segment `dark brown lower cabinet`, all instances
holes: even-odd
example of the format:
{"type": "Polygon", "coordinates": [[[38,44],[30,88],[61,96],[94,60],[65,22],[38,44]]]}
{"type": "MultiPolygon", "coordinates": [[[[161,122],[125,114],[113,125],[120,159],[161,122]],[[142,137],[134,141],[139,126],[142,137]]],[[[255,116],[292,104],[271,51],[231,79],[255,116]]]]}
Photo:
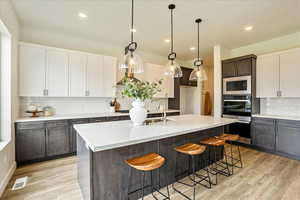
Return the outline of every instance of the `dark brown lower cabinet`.
{"type": "Polygon", "coordinates": [[[300,147],[299,143],[300,139],[300,122],[295,121],[279,120],[278,119],[277,125],[276,144],[276,149],[278,152],[300,157],[300,147]]]}
{"type": "MultiPolygon", "coordinates": [[[[103,117],[95,118],[76,119],[64,120],[56,120],[36,122],[28,122],[16,123],[16,158],[18,165],[23,164],[44,160],[47,160],[68,155],[75,154],[77,150],[77,134],[73,126],[74,124],[97,123],[109,121],[113,121],[128,120],[130,119],[128,115],[122,116],[103,117]]],[[[172,113],[167,113],[168,116],[173,115],[179,115],[179,112],[172,113]]],[[[154,115],[157,116],[162,116],[162,113],[154,115]]]]}
{"type": "Polygon", "coordinates": [[[46,131],[44,128],[35,128],[33,129],[21,129],[19,130],[17,135],[16,136],[16,158],[18,163],[24,162],[36,159],[40,159],[45,157],[46,153],[45,139],[46,131]]]}
{"type": "Polygon", "coordinates": [[[258,119],[254,119],[251,126],[251,130],[252,144],[259,147],[269,150],[275,150],[275,120],[271,119],[260,119],[256,118],[258,119]]]}
{"type": "Polygon", "coordinates": [[[46,129],[46,155],[49,156],[56,156],[71,153],[71,146],[69,130],[68,124],[64,125],[54,127],[50,127],[46,129]]]}
{"type": "Polygon", "coordinates": [[[300,160],[300,147],[299,143],[300,139],[300,121],[288,120],[273,119],[257,118],[253,118],[253,122],[251,126],[251,132],[252,144],[260,149],[265,150],[284,156],[295,159],[300,160]]]}

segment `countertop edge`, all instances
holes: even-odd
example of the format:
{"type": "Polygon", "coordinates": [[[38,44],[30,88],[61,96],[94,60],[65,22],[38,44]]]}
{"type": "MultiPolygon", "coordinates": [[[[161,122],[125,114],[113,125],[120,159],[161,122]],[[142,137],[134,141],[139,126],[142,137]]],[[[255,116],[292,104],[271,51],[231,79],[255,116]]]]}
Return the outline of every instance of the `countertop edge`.
{"type": "Polygon", "coordinates": [[[223,122],[223,123],[211,125],[206,127],[192,129],[184,131],[177,132],[168,134],[168,135],[159,136],[145,139],[127,142],[124,142],[113,144],[100,147],[95,147],[88,142],[85,137],[79,134],[85,142],[86,144],[90,149],[93,152],[105,151],[106,150],[119,148],[136,144],[148,142],[158,140],[177,136],[195,132],[218,127],[227,125],[232,123],[234,122],[223,122]]]}
{"type": "Polygon", "coordinates": [[[296,121],[300,121],[300,116],[287,116],[271,115],[257,114],[253,114],[255,115],[252,115],[252,117],[262,118],[275,119],[289,120],[296,121]]]}
{"type": "MultiPolygon", "coordinates": [[[[114,113],[110,113],[106,112],[108,113],[100,113],[80,114],[76,115],[75,113],[72,117],[72,115],[60,116],[40,117],[35,118],[25,117],[17,119],[14,121],[15,123],[28,122],[48,121],[58,120],[62,120],[79,119],[95,118],[102,117],[112,117],[125,116],[129,116],[129,113],[120,113],[116,112],[114,113]]],[[[180,112],[180,110],[170,110],[172,109],[165,111],[168,113],[180,112]]],[[[155,112],[150,112],[147,114],[156,114],[161,113],[163,112],[157,111],[153,111],[155,112]]]]}

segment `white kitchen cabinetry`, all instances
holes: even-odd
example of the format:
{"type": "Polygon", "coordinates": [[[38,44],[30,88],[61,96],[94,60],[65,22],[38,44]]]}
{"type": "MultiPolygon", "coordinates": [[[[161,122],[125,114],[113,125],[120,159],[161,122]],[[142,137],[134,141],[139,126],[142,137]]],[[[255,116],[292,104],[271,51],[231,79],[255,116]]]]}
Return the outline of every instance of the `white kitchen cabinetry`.
{"type": "Polygon", "coordinates": [[[168,97],[170,98],[174,97],[174,82],[173,78],[168,76],[164,76],[164,66],[148,63],[146,64],[145,65],[145,72],[144,79],[147,81],[151,82],[155,81],[156,82],[160,80],[161,78],[162,80],[163,78],[161,87],[162,91],[156,95],[154,96],[157,98],[164,98],[168,97]]]}
{"type": "Polygon", "coordinates": [[[51,97],[81,97],[85,96],[96,97],[115,97],[115,90],[117,71],[117,59],[113,57],[93,54],[82,52],[56,48],[33,44],[25,43],[21,42],[19,46],[20,89],[19,96],[36,97],[46,96],[51,97]]]}
{"type": "Polygon", "coordinates": [[[300,97],[300,92],[299,88],[300,82],[300,49],[293,49],[287,51],[270,54],[266,55],[258,56],[257,61],[257,97],[260,98],[285,97],[300,97]]]}
{"type": "Polygon", "coordinates": [[[19,57],[20,68],[19,69],[19,74],[20,80],[19,84],[20,96],[31,96],[33,97],[44,96],[46,87],[45,77],[46,75],[46,51],[45,49],[28,45],[21,45],[19,51],[20,56],[19,57]]]}
{"type": "Polygon", "coordinates": [[[87,57],[85,54],[75,53],[70,53],[69,56],[69,76],[70,94],[68,95],[75,97],[81,97],[86,96],[86,71],[87,57]]]}
{"type": "Polygon", "coordinates": [[[46,61],[47,59],[46,70],[46,84],[47,96],[58,97],[64,97],[68,96],[69,92],[68,69],[68,54],[66,51],[54,50],[47,50],[46,61]]]}
{"type": "Polygon", "coordinates": [[[88,55],[87,62],[87,67],[86,72],[87,70],[86,86],[87,84],[86,93],[87,93],[86,96],[95,97],[99,97],[104,96],[103,88],[103,84],[105,76],[103,76],[103,56],[97,55],[88,55]]]}
{"type": "Polygon", "coordinates": [[[280,61],[280,86],[281,96],[284,97],[300,97],[300,88],[299,90],[300,82],[300,49],[290,51],[283,53],[279,55],[280,61]]]}
{"type": "Polygon", "coordinates": [[[116,86],[115,88],[117,81],[116,77],[117,75],[117,59],[114,57],[107,56],[103,56],[103,88],[103,97],[115,97],[116,95],[116,86]]]}
{"type": "Polygon", "coordinates": [[[279,59],[278,55],[270,54],[272,55],[268,55],[258,56],[257,59],[257,97],[261,98],[276,97],[277,97],[279,90],[280,92],[279,83],[279,59]]]}

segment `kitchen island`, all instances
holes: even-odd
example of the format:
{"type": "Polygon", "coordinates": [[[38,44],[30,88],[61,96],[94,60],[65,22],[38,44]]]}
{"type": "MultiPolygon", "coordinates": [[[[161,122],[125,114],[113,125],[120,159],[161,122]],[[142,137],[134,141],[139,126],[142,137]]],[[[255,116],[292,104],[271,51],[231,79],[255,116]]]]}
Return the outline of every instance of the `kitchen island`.
{"type": "MultiPolygon", "coordinates": [[[[236,122],[237,120],[196,115],[171,116],[167,122],[159,122],[148,125],[134,127],[131,121],[124,121],[99,123],[75,125],[74,127],[77,132],[78,174],[78,179],[84,200],[90,199],[95,200],[103,199],[108,200],[128,200],[128,192],[136,191],[140,186],[140,173],[135,170],[131,170],[124,161],[127,159],[153,152],[161,155],[166,158],[166,163],[160,170],[160,185],[165,186],[174,182],[175,166],[176,159],[178,168],[176,174],[186,171],[188,164],[187,156],[176,154],[174,147],[190,142],[197,143],[202,139],[222,134],[225,125],[236,122]]],[[[130,199],[138,199],[139,191],[130,194],[130,199]]],[[[198,161],[195,169],[203,168],[198,161]]],[[[146,177],[146,186],[150,181],[150,177],[146,177]]],[[[209,156],[207,150],[202,156],[209,156]]],[[[154,179],[154,183],[158,183],[158,179],[154,179]]],[[[150,187],[146,192],[150,193],[150,187]]]]}

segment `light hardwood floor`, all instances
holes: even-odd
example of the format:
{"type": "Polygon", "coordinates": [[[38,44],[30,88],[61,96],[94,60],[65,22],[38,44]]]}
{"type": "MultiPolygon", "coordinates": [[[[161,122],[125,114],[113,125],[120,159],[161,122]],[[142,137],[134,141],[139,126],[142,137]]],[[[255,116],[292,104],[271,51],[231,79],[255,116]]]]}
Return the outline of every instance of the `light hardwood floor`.
{"type": "MultiPolygon", "coordinates": [[[[278,156],[260,152],[245,148],[241,148],[244,164],[244,169],[235,169],[235,174],[230,177],[226,177],[220,176],[219,184],[211,189],[207,189],[201,186],[197,186],[197,199],[202,200],[275,200],[283,199],[286,200],[300,200],[300,162],[278,156]]],[[[1,200],[80,200],[81,196],[79,187],[77,183],[76,174],[76,157],[70,157],[26,166],[17,169],[4,194],[1,200]],[[29,181],[26,188],[12,192],[11,188],[15,179],[24,176],[29,176],[29,181]]],[[[171,189],[171,200],[179,200],[184,199],[171,189]]],[[[192,195],[192,190],[178,185],[178,187],[184,190],[188,195],[192,195]]],[[[153,199],[150,195],[144,199],[148,200],[153,199]]]]}

